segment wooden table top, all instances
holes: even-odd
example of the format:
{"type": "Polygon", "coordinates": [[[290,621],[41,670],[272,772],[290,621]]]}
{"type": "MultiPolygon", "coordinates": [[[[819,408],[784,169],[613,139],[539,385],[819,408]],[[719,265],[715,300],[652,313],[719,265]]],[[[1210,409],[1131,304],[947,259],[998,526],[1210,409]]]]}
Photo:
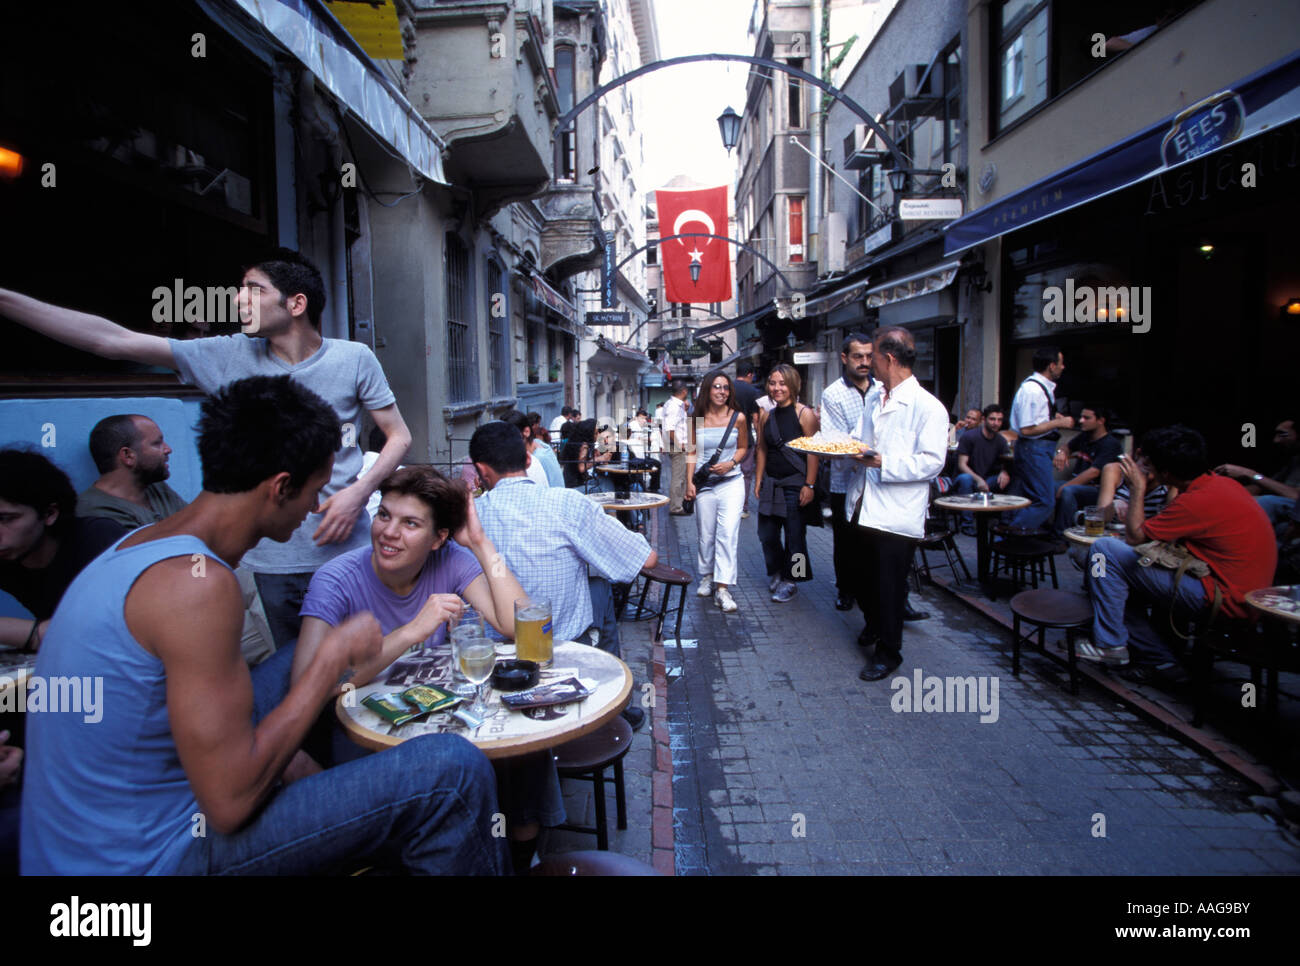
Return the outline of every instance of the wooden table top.
{"type": "Polygon", "coordinates": [[[503,706],[499,693],[488,683],[484,694],[490,713],[482,726],[472,730],[451,714],[441,711],[396,727],[360,703],[368,694],[400,691],[419,683],[443,686],[451,680],[453,670],[450,644],[433,649],[430,655],[406,654],[372,682],[336,699],[336,713],[351,741],[376,751],[425,734],[456,733],[470,740],[490,759],[507,759],[552,747],[597,730],[627,705],[634,679],[626,664],[604,650],[569,641],[555,643],[553,666],[543,671],[539,684],[576,676],[596,692],[579,702],[519,712],[503,706]]]}
{"type": "Polygon", "coordinates": [[[1300,623],[1300,600],[1293,596],[1293,592],[1300,592],[1300,588],[1289,586],[1274,586],[1254,590],[1247,593],[1244,598],[1247,605],[1262,613],[1294,623],[1300,623]]]}
{"type": "Polygon", "coordinates": [[[1010,510],[1019,509],[1029,505],[1031,501],[1024,497],[1002,494],[990,494],[987,506],[979,498],[973,499],[968,496],[946,496],[937,498],[933,504],[944,509],[978,512],[1004,512],[1010,510]]]}
{"type": "MultiPolygon", "coordinates": [[[[1090,536],[1085,532],[1085,528],[1081,526],[1071,526],[1064,531],[1064,536],[1067,541],[1082,545],[1089,546],[1101,536],[1090,536]]],[[[1101,535],[1123,538],[1126,530],[1122,525],[1118,528],[1108,526],[1105,533],[1101,535]]]]}
{"type": "Polygon", "coordinates": [[[631,493],[628,498],[618,499],[614,493],[604,492],[595,492],[584,494],[590,499],[597,503],[607,512],[625,512],[658,508],[667,505],[670,501],[668,496],[654,493],[631,493]]]}

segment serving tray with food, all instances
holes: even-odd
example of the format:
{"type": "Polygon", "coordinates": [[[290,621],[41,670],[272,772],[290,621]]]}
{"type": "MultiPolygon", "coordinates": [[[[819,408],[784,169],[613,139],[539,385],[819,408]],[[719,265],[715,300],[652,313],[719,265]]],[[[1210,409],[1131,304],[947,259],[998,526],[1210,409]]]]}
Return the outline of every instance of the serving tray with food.
{"type": "Polygon", "coordinates": [[[852,458],[861,455],[869,455],[872,451],[868,445],[841,433],[828,433],[820,431],[812,436],[805,436],[792,440],[788,444],[791,448],[802,452],[830,458],[852,458]]]}

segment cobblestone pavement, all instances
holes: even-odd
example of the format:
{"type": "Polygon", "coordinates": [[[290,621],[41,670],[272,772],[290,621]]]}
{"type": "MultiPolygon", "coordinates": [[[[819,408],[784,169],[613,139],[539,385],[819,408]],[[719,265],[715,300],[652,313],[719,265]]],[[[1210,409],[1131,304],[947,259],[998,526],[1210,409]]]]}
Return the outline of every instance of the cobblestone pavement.
{"type": "MultiPolygon", "coordinates": [[[[1111,695],[1084,681],[1077,697],[1031,667],[1013,679],[1005,630],[930,586],[912,598],[932,619],[906,626],[902,666],[894,678],[872,683],[858,681],[860,614],[835,612],[829,529],[809,532],[814,575],[789,605],[773,603],[767,591],[754,516],[742,523],[739,615],[725,615],[690,591],[682,636],[700,643],[685,652],[685,679],[668,685],[669,735],[672,753],[677,874],[1176,874],[1300,872],[1300,849],[1248,803],[1249,785],[1129,711],[1111,695]],[[932,711],[918,697],[912,714],[891,710],[917,676],[976,676],[990,711],[932,711]]],[[[696,573],[694,519],[671,518],[660,546],[674,565],[696,573]]],[[[678,660],[671,644],[666,650],[670,667],[678,660]]]]}

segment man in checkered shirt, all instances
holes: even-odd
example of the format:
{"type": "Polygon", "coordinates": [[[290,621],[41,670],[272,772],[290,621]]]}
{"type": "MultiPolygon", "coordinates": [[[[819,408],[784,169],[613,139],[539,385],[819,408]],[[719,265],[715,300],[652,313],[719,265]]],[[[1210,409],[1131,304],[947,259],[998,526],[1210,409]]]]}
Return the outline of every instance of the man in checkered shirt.
{"type": "MultiPolygon", "coordinates": [[[[470,457],[487,491],[475,504],[484,529],[530,597],[551,601],[554,639],[590,641],[589,632],[613,624],[604,620],[607,614],[594,612],[587,574],[621,583],[631,583],[642,568],[656,565],[658,556],[643,536],[627,529],[578,490],[539,487],[526,477],[522,439],[518,431],[504,422],[490,422],[476,429],[470,443],[470,457]]],[[[617,644],[601,635],[600,645],[617,653],[617,644]]]]}

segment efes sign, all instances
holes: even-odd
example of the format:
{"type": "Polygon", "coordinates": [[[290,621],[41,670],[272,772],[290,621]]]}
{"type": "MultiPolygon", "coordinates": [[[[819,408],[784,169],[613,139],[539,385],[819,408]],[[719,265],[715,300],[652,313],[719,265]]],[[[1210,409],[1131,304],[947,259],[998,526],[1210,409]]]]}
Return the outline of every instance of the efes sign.
{"type": "Polygon", "coordinates": [[[1191,106],[1177,115],[1173,124],[1162,140],[1161,147],[1162,159],[1167,168],[1217,149],[1238,138],[1243,129],[1245,112],[1241,99],[1235,92],[1229,90],[1221,92],[1191,106]]]}

